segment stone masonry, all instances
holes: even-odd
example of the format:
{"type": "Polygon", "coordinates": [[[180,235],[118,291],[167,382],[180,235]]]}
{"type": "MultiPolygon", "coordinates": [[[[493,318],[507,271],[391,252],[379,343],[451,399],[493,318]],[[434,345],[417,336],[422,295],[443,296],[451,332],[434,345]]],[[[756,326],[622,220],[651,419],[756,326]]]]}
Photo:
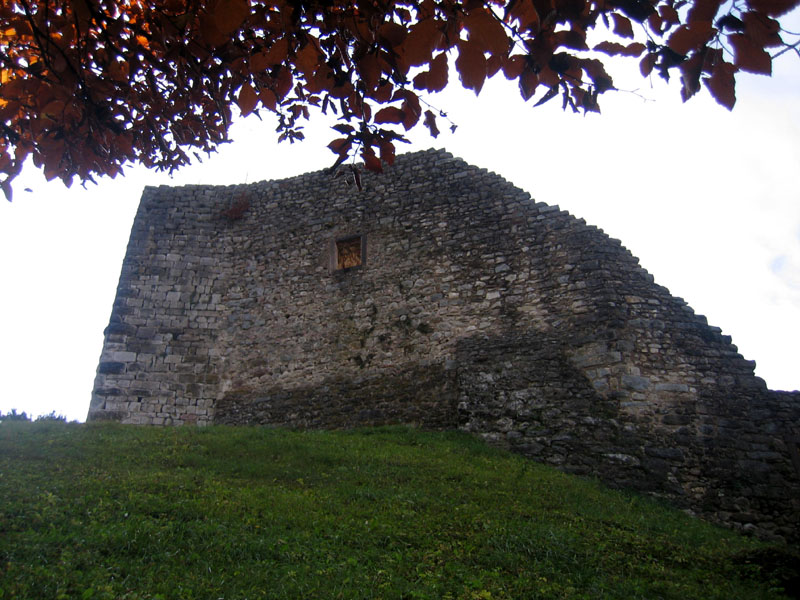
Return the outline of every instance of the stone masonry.
{"type": "Polygon", "coordinates": [[[319,428],[399,423],[435,428],[460,428],[565,471],[596,476],[609,483],[658,495],[705,517],[769,537],[800,539],[800,392],[771,392],[727,337],[654,280],[619,242],[556,207],[538,203],[497,175],[469,165],[441,150],[402,155],[384,174],[362,174],[362,191],[323,171],[282,180],[226,187],[200,186],[146,188],[132,230],[93,391],[88,418],[161,425],[224,423],[319,428]]]}

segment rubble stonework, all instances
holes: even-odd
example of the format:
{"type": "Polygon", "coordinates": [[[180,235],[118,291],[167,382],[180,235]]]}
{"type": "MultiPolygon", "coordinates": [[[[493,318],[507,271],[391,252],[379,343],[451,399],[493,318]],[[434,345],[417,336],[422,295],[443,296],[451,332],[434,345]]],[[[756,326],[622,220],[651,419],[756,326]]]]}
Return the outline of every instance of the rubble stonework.
{"type": "Polygon", "coordinates": [[[401,423],[437,428],[461,428],[566,471],[598,476],[608,483],[653,493],[714,520],[765,535],[797,540],[800,527],[800,392],[770,392],[729,339],[653,279],[618,241],[555,206],[538,203],[497,175],[469,165],[441,150],[400,156],[384,174],[362,174],[362,191],[324,172],[247,185],[146,188],[132,230],[93,391],[89,418],[158,425],[223,423],[322,428],[401,423]]]}

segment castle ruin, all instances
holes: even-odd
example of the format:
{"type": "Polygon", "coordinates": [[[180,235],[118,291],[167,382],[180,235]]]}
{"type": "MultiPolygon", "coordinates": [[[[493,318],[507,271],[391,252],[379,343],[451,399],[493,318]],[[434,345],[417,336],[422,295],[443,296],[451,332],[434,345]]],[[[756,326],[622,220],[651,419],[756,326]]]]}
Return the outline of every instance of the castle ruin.
{"type": "Polygon", "coordinates": [[[469,165],[441,150],[402,155],[382,174],[363,173],[361,191],[325,172],[245,185],[146,188],[132,230],[93,391],[88,419],[159,425],[224,423],[317,428],[403,423],[432,428],[459,428],[569,472],[596,476],[613,485],[658,495],[708,518],[767,536],[797,539],[800,528],[800,392],[771,392],[727,337],[654,280],[619,242],[556,207],[538,203],[497,175],[469,165]]]}

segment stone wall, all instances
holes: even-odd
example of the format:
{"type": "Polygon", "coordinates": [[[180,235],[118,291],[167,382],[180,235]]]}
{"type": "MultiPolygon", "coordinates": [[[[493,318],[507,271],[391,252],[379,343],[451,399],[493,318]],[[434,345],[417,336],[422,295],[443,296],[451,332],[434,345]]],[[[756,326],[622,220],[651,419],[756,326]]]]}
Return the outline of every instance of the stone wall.
{"type": "Polygon", "coordinates": [[[712,518],[767,535],[796,537],[800,523],[800,467],[795,440],[800,432],[800,394],[770,392],[726,336],[653,280],[621,243],[563,211],[537,202],[499,177],[437,150],[401,156],[383,175],[364,174],[362,192],[323,172],[283,180],[225,187],[147,188],[135,221],[93,393],[89,418],[153,424],[254,423],[300,427],[339,427],[400,422],[438,428],[461,427],[499,444],[573,472],[599,476],[608,482],[657,494],[712,518]]]}
{"type": "Polygon", "coordinates": [[[134,223],[104,343],[89,411],[89,419],[112,419],[130,423],[148,424],[209,423],[212,417],[219,384],[218,368],[220,353],[217,338],[225,313],[220,303],[227,288],[227,271],[218,253],[219,198],[213,190],[197,190],[181,198],[184,202],[161,202],[157,190],[147,187],[134,223]]]}

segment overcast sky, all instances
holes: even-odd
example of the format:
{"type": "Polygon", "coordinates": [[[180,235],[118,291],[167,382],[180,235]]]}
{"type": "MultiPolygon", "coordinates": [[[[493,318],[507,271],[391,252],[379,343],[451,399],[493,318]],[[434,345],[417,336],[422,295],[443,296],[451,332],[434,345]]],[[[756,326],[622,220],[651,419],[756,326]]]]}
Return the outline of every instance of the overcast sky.
{"type": "MultiPolygon", "coordinates": [[[[738,101],[733,113],[715,104],[705,91],[687,104],[681,104],[676,87],[667,88],[661,80],[618,79],[619,87],[639,86],[637,93],[619,92],[602,97],[603,115],[578,116],[562,112],[558,100],[537,109],[523,103],[514,87],[501,79],[490,83],[478,98],[462,89],[429,99],[448,114],[459,127],[454,135],[445,130],[435,141],[423,129],[398,151],[442,147],[472,164],[495,171],[542,202],[556,204],[619,239],[657,280],[730,335],[745,358],[757,361],[756,373],[773,389],[800,389],[800,144],[800,59],[789,54],[776,62],[774,77],[742,77],[737,91],[738,101]]],[[[14,408],[36,415],[55,411],[71,419],[84,420],[133,217],[144,185],[241,183],[286,177],[330,166],[334,156],[324,147],[336,134],[317,121],[303,144],[276,144],[273,120],[251,117],[234,126],[232,143],[203,163],[183,170],[173,177],[130,167],[125,177],[67,190],[58,182],[46,182],[31,165],[16,182],[14,203],[0,203],[0,412],[14,408]]]]}

